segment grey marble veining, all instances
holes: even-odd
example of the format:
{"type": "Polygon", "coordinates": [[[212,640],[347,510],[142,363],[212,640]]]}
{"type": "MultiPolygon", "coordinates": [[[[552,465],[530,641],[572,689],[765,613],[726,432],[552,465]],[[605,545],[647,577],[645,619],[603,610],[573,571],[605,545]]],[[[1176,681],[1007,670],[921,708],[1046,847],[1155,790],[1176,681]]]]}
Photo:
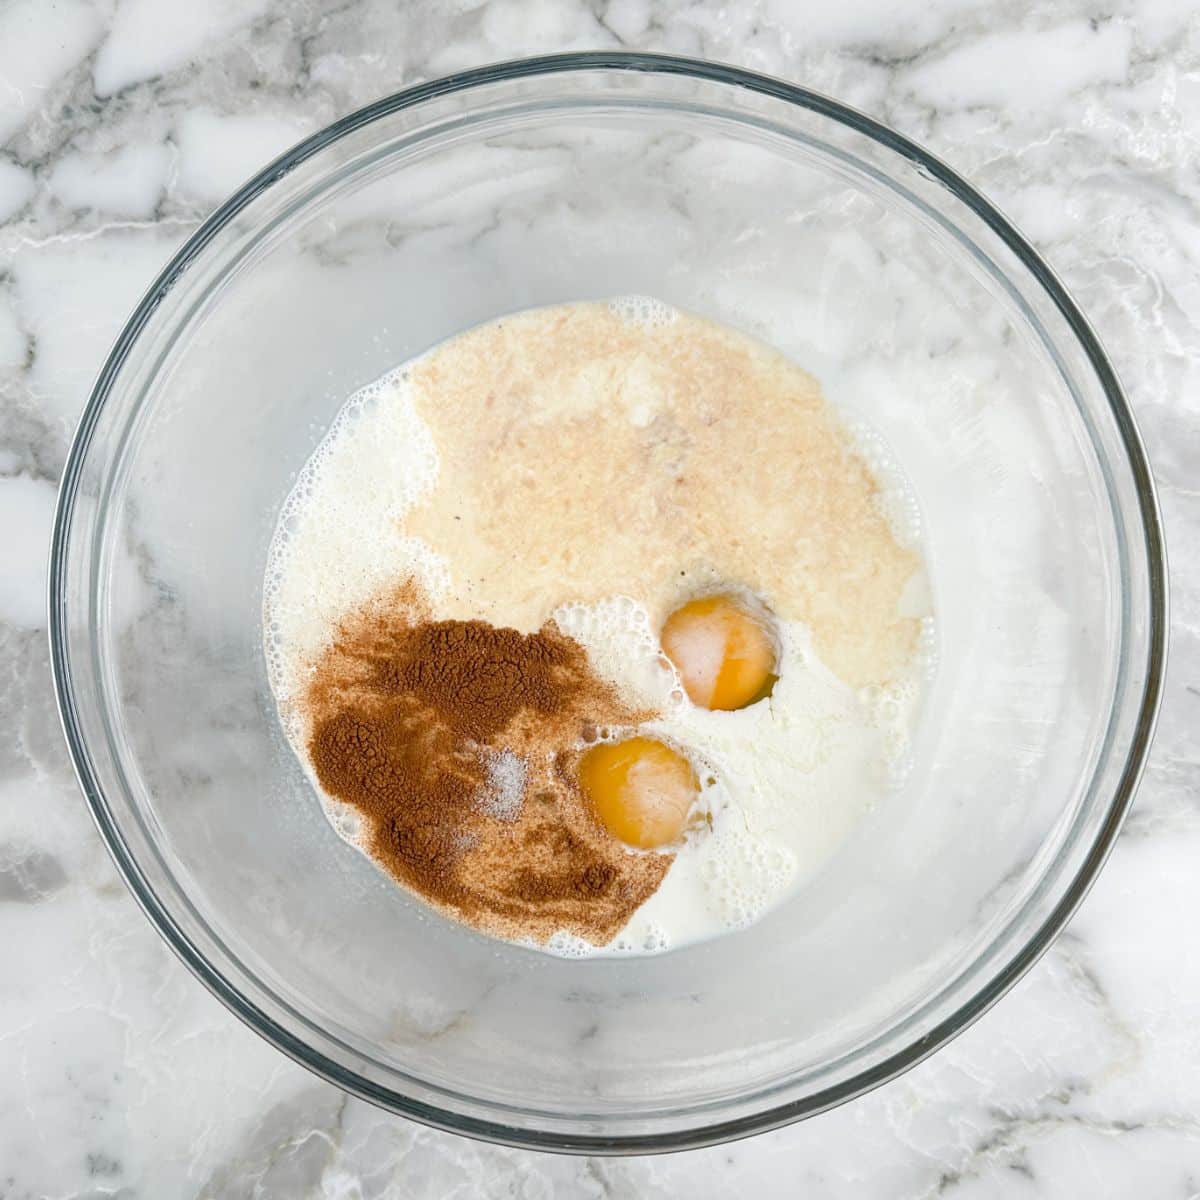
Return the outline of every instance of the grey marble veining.
{"type": "Polygon", "coordinates": [[[1200,1196],[1200,955],[1193,950],[1200,895],[1200,229],[1200,7],[1161,0],[895,4],[874,0],[834,5],[623,0],[495,0],[482,4],[196,0],[185,5],[148,0],[10,0],[0,6],[0,914],[0,1197],[614,1197],[871,1197],[1200,1196]],[[619,46],[723,58],[828,92],[922,141],[990,195],[1043,251],[1097,326],[1135,405],[1159,481],[1172,559],[1173,655],[1158,740],[1138,801],[1110,864],[1066,934],[1011,995],[951,1046],[891,1085],[820,1119],[731,1146],[660,1159],[570,1160],[481,1146],[393,1119],[320,1083],[244,1030],[167,952],[127,894],[97,840],[68,768],[50,693],[44,625],[45,554],[57,475],[97,365],[148,280],[209,211],[261,163],[303,135],[382,93],[455,69],[529,53],[619,46]]]}

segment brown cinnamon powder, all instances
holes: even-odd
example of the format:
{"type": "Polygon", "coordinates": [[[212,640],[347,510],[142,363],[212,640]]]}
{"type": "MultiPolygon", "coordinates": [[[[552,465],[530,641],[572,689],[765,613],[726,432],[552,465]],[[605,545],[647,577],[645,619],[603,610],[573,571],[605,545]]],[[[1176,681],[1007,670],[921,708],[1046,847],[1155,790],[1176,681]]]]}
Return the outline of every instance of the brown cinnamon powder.
{"type": "Polygon", "coordinates": [[[610,940],[660,884],[672,858],[633,852],[612,838],[593,817],[574,780],[578,753],[599,727],[634,725],[649,714],[632,710],[592,669],[583,648],[549,623],[533,635],[474,621],[433,621],[412,587],[365,607],[345,623],[317,664],[303,705],[310,761],[324,790],[362,813],[368,830],[366,848],[399,882],[462,919],[502,936],[542,941],[561,929],[600,945],[610,940]],[[502,757],[518,756],[526,769],[520,805],[488,803],[491,770],[502,757]]]}

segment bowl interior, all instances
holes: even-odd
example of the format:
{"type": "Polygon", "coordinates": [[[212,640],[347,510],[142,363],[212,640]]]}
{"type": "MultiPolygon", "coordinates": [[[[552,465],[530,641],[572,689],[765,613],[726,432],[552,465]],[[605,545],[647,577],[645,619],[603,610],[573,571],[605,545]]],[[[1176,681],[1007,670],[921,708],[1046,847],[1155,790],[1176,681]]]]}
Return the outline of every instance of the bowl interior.
{"type": "MultiPolygon", "coordinates": [[[[107,835],[155,919],[213,987],[279,1044],[348,1087],[427,1120],[549,1145],[678,1143],[821,1107],[911,1062],[992,998],[1075,900],[1112,834],[1136,770],[1152,656],[1154,553],[1125,415],[1068,310],[992,212],[898,143],[817,97],[712,69],[578,62],[571,68],[499,72],[388,103],[309,147],[218,215],[126,337],[89,411],[64,497],[55,600],[60,678],[77,757],[107,835]],[[873,425],[908,475],[920,504],[937,617],[937,659],[906,785],[876,810],[822,874],[750,930],[658,958],[561,961],[474,935],[411,900],[333,833],[279,728],[264,668],[260,624],[264,558],[284,495],[346,396],[400,362],[475,323],[533,305],[633,293],[649,294],[766,339],[818,376],[835,405],[873,425]]],[[[751,463],[728,486],[753,487],[751,463]]]]}

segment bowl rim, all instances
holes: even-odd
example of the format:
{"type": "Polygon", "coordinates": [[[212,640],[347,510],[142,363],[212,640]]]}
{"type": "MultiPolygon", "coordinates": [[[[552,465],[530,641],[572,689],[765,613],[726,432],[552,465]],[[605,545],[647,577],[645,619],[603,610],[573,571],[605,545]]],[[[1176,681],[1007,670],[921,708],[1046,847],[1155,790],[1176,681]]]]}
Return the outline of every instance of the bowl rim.
{"type": "Polygon", "coordinates": [[[594,1154],[648,1154],[699,1148],[771,1130],[842,1104],[906,1072],[971,1025],[1013,986],[1045,952],[1086,895],[1114,845],[1143,773],[1162,697],[1168,637],[1167,562],[1158,500],[1145,448],[1123,388],[1087,319],[1050,267],[996,207],[948,165],[905,136],[835,99],[783,80],[720,63],[672,55],[599,50],[540,56],[483,66],[412,86],[358,109],[298,143],[251,178],[204,221],[157,276],[126,323],[98,375],[74,435],[60,485],[52,534],[48,586],[50,658],[57,708],[76,776],[102,840],[128,888],[161,937],[202,984],[247,1026],[300,1065],[353,1096],[431,1127],[509,1146],[546,1151],[594,1154]],[[787,102],[830,119],[872,139],[931,176],[978,216],[1031,274],[1069,326],[1105,393],[1133,479],[1147,560],[1148,610],[1146,673],[1128,753],[1104,818],[1087,854],[1060,901],[1010,961],[924,1036],[841,1083],[756,1113],[665,1133],[606,1135],[532,1129],[467,1115],[411,1098],[373,1081],[319,1052],[268,1015],[219,972],[182,929],[141,872],[110,811],[90,761],[71,683],[64,584],[68,539],[84,462],[97,421],[129,352],[160,301],[206,246],[247,204],[304,161],[359,128],[423,102],[499,82],[600,70],[679,76],[728,85],[787,102]]]}

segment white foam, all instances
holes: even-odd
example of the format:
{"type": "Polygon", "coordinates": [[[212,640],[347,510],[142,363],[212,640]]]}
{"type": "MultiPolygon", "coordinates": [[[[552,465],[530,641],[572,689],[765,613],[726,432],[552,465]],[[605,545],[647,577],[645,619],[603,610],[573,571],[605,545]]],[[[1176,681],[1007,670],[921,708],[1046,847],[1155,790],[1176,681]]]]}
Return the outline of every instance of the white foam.
{"type": "Polygon", "coordinates": [[[328,797],[325,804],[325,810],[334,829],[343,839],[361,849],[365,847],[365,822],[360,812],[352,806],[328,797]]]}
{"type": "Polygon", "coordinates": [[[683,695],[676,672],[663,654],[645,608],[628,596],[613,596],[591,604],[573,603],[557,608],[552,615],[560,630],[584,646],[594,667],[601,676],[613,683],[632,706],[656,708],[678,701],[683,695]]]}
{"type": "Polygon", "coordinates": [[[667,303],[651,297],[640,295],[629,295],[610,299],[607,306],[612,312],[626,321],[648,327],[663,327],[674,323],[679,317],[679,311],[667,303]]]}
{"type": "Polygon", "coordinates": [[[564,931],[557,931],[543,945],[530,941],[523,943],[530,948],[542,951],[558,957],[571,958],[587,958],[595,956],[596,948],[590,943],[582,938],[564,931]]]}
{"type": "Polygon", "coordinates": [[[406,371],[391,373],[353,396],[339,413],[285,500],[269,551],[264,583],[264,645],[269,675],[289,735],[296,737],[291,703],[300,692],[312,662],[346,614],[387,587],[414,577],[433,598],[446,591],[446,570],[438,555],[426,544],[401,532],[401,517],[432,488],[438,473],[438,456],[431,435],[415,409],[407,390],[406,371]]]}
{"type": "Polygon", "coordinates": [[[868,467],[877,484],[874,500],[878,510],[886,521],[897,543],[909,549],[919,549],[922,543],[922,514],[914,491],[888,444],[874,428],[859,419],[847,422],[844,426],[855,451],[868,467]]]}

